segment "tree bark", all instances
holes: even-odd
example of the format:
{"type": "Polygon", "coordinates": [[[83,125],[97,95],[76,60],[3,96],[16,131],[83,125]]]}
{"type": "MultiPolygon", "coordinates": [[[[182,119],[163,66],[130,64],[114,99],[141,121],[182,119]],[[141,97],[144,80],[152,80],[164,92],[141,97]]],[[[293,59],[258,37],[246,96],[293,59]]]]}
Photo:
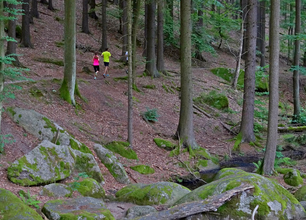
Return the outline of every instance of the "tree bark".
{"type": "Polygon", "coordinates": [[[148,4],[147,6],[148,8],[148,13],[147,32],[147,49],[146,68],[146,73],[150,76],[154,76],[152,77],[156,78],[160,76],[159,73],[156,68],[155,46],[155,20],[156,4],[155,0],[151,0],[148,4]]]}
{"type": "Polygon", "coordinates": [[[240,74],[240,67],[242,55],[243,46],[244,26],[244,21],[242,21],[241,24],[240,35],[239,46],[239,50],[238,55],[236,59],[236,63],[235,72],[233,77],[232,86],[232,87],[235,91],[237,88],[238,79],[240,74]]]}
{"type": "Polygon", "coordinates": [[[257,33],[257,50],[260,51],[260,66],[263,67],[265,66],[265,27],[265,21],[266,23],[265,16],[265,9],[266,11],[265,5],[265,1],[260,1],[258,6],[257,13],[258,26],[257,33]]]}
{"type": "Polygon", "coordinates": [[[65,43],[64,54],[64,63],[65,61],[64,70],[64,76],[62,84],[60,89],[60,93],[61,97],[69,103],[75,105],[75,98],[74,98],[76,83],[76,26],[76,1],[66,0],[64,2],[65,11],[64,28],[64,39],[65,43]]]}
{"type": "Polygon", "coordinates": [[[44,4],[48,4],[47,0],[41,0],[40,3],[44,4]]]}
{"type": "MultiPolygon", "coordinates": [[[[14,41],[8,41],[7,44],[7,50],[6,55],[9,55],[13,57],[14,59],[14,61],[12,61],[13,65],[19,67],[21,66],[21,64],[18,58],[19,57],[15,55],[16,53],[17,44],[16,37],[16,19],[10,19],[8,22],[8,36],[16,40],[14,41]]],[[[16,9],[16,5],[14,4],[9,4],[8,6],[11,11],[15,11],[16,9]]],[[[9,14],[10,17],[14,17],[14,15],[10,13],[9,14]]]]}
{"type": "Polygon", "coordinates": [[[164,64],[164,42],[163,36],[164,37],[163,27],[164,25],[164,18],[163,14],[164,8],[164,0],[158,0],[158,4],[157,2],[158,7],[157,24],[157,70],[162,73],[166,72],[165,71],[164,64]]]}
{"type": "Polygon", "coordinates": [[[176,134],[178,138],[182,141],[183,146],[193,148],[191,149],[196,149],[199,147],[196,142],[194,135],[193,126],[193,88],[191,66],[191,24],[192,26],[191,17],[191,0],[181,0],[181,4],[180,8],[181,14],[181,36],[180,43],[181,65],[180,67],[181,71],[181,93],[180,114],[179,123],[176,134]]]}
{"type": "Polygon", "coordinates": [[[257,0],[249,0],[248,5],[249,7],[247,17],[247,30],[246,32],[247,36],[246,43],[247,47],[246,62],[246,67],[244,81],[244,89],[242,117],[241,126],[240,131],[242,135],[242,142],[250,142],[255,141],[255,137],[253,128],[254,124],[254,111],[255,89],[255,82],[256,60],[256,35],[257,37],[256,14],[257,0]]]}
{"type": "Polygon", "coordinates": [[[88,18],[88,0],[83,0],[83,6],[82,21],[82,32],[88,34],[90,33],[89,29],[88,18]]]}
{"type": "Polygon", "coordinates": [[[123,61],[124,60],[126,59],[125,54],[127,50],[128,44],[128,11],[127,6],[128,8],[127,2],[126,0],[122,0],[122,32],[123,37],[122,53],[121,52],[123,61]]]}
{"type": "Polygon", "coordinates": [[[298,120],[300,116],[300,105],[299,86],[299,71],[300,45],[300,41],[298,38],[299,33],[300,35],[301,29],[301,2],[300,0],[296,0],[296,6],[295,33],[296,39],[295,37],[294,43],[295,47],[294,56],[293,67],[294,65],[293,78],[293,90],[294,110],[294,121],[298,120]]]}
{"type": "Polygon", "coordinates": [[[269,43],[269,48],[270,53],[269,58],[269,103],[268,126],[268,131],[266,149],[264,158],[263,171],[264,175],[270,175],[273,173],[276,151],[278,135],[278,116],[279,88],[279,31],[280,9],[280,0],[271,0],[270,10],[271,14],[270,16],[269,43]]]}
{"type": "MultiPolygon", "coordinates": [[[[0,17],[3,19],[0,19],[0,57],[3,58],[5,57],[5,51],[4,46],[5,42],[5,38],[4,27],[5,29],[4,21],[3,17],[5,16],[4,14],[4,10],[3,1],[0,1],[0,17]]],[[[3,106],[3,102],[4,96],[3,92],[4,84],[4,78],[3,73],[5,68],[5,64],[2,60],[0,63],[0,133],[1,131],[2,114],[3,106]]],[[[5,143],[0,143],[2,145],[5,143]]],[[[2,138],[1,139],[2,141],[2,138]]]]}
{"type": "Polygon", "coordinates": [[[21,2],[23,2],[22,6],[23,12],[24,13],[22,16],[22,28],[21,45],[24,47],[28,47],[32,48],[33,46],[30,40],[30,19],[29,2],[30,4],[29,0],[24,0],[21,2]]]}

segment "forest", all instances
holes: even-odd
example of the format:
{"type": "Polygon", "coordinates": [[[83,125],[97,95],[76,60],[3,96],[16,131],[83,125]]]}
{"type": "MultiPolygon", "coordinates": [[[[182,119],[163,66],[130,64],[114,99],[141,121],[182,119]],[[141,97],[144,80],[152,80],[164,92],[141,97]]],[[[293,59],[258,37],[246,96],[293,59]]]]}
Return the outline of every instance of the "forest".
{"type": "Polygon", "coordinates": [[[0,97],[1,121],[0,132],[0,219],[183,219],[306,219],[305,157],[306,153],[306,137],[305,82],[306,51],[304,45],[304,2],[300,0],[218,0],[214,1],[186,0],[19,0],[0,0],[0,97]],[[104,55],[107,50],[111,55],[109,59],[104,55]]]}

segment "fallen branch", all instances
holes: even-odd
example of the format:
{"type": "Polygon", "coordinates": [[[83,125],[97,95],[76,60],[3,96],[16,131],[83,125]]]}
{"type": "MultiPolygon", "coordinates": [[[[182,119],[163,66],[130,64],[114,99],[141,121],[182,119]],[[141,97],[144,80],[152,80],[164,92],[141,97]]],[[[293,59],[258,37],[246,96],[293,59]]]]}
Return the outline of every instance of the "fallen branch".
{"type": "Polygon", "coordinates": [[[171,220],[184,218],[193,215],[201,213],[213,211],[217,211],[217,209],[227,201],[237,194],[247,190],[253,189],[255,187],[249,184],[242,184],[242,185],[231,190],[225,192],[221,194],[213,196],[207,199],[201,201],[186,203],[176,206],[167,210],[161,211],[156,213],[152,213],[148,215],[139,218],[139,220],[171,220]]]}
{"type": "Polygon", "coordinates": [[[209,118],[214,118],[209,114],[207,113],[199,107],[194,104],[193,103],[193,108],[194,108],[209,118]]]}
{"type": "Polygon", "coordinates": [[[278,131],[281,132],[290,132],[294,131],[292,132],[304,131],[306,130],[306,126],[301,126],[297,127],[278,127],[278,131]]]}
{"type": "Polygon", "coordinates": [[[126,173],[137,183],[138,183],[136,179],[134,178],[130,172],[126,170],[126,173]]]}

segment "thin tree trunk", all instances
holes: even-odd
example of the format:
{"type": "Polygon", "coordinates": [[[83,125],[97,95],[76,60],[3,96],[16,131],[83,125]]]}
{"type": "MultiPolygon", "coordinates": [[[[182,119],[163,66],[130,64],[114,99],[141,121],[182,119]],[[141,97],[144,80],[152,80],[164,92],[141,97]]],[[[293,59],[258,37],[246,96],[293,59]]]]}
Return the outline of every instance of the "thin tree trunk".
{"type": "Polygon", "coordinates": [[[53,0],[49,0],[48,5],[48,9],[52,11],[54,11],[55,10],[53,6],[53,0]]]}
{"type": "Polygon", "coordinates": [[[100,50],[103,51],[108,47],[107,44],[107,21],[106,17],[107,18],[106,14],[107,0],[102,0],[102,44],[100,50]]]}
{"type": "MultiPolygon", "coordinates": [[[[295,43],[294,60],[293,65],[295,70],[293,72],[293,90],[294,110],[294,118],[292,119],[296,120],[299,119],[300,115],[300,105],[299,86],[299,70],[300,46],[300,40],[297,38],[295,38],[295,43]]],[[[295,29],[295,35],[296,37],[300,34],[301,30],[301,2],[300,0],[296,0],[296,10],[295,29]]]]}
{"type": "Polygon", "coordinates": [[[158,0],[158,7],[157,26],[157,70],[162,73],[166,72],[165,71],[164,64],[164,42],[163,38],[164,36],[163,32],[164,20],[163,12],[164,8],[164,0],[158,0]]]}
{"type": "Polygon", "coordinates": [[[156,4],[155,0],[151,0],[148,4],[148,13],[147,32],[147,53],[146,66],[146,70],[145,70],[147,74],[154,77],[155,78],[159,77],[159,73],[156,68],[155,46],[155,20],[156,4]]]}
{"type": "Polygon", "coordinates": [[[132,43],[132,9],[131,4],[132,4],[131,0],[127,0],[127,24],[128,44],[128,140],[130,148],[133,148],[133,102],[132,89],[133,85],[132,78],[132,64],[133,60],[132,43]]]}
{"type": "Polygon", "coordinates": [[[98,18],[96,14],[95,9],[96,5],[95,0],[89,0],[90,9],[89,12],[89,17],[93,18],[93,19],[97,20],[98,18]]]}
{"type": "Polygon", "coordinates": [[[192,26],[191,17],[191,0],[181,0],[181,9],[180,7],[181,15],[181,37],[180,41],[181,67],[181,95],[180,114],[179,123],[176,134],[179,139],[181,140],[183,145],[192,149],[198,148],[194,135],[193,126],[193,88],[191,66],[191,24],[192,26]]]}
{"type": "Polygon", "coordinates": [[[31,9],[31,16],[36,18],[40,18],[39,17],[38,9],[37,0],[32,0],[31,9]]]}
{"type": "MultiPolygon", "coordinates": [[[[2,113],[3,107],[3,100],[4,96],[3,92],[4,84],[4,78],[3,73],[5,68],[5,64],[2,60],[2,62],[0,62],[0,134],[1,132],[2,113]]],[[[5,57],[5,51],[4,47],[5,43],[4,23],[4,19],[1,19],[0,20],[0,57],[3,58],[5,57]]],[[[0,1],[0,17],[2,18],[6,15],[4,15],[4,10],[3,1],[0,1]]],[[[1,145],[4,143],[0,143],[1,145]]],[[[2,141],[2,138],[1,139],[2,141]]]]}
{"type": "Polygon", "coordinates": [[[122,0],[122,33],[123,37],[122,54],[122,59],[125,60],[125,54],[127,50],[128,44],[128,13],[127,4],[126,0],[122,0]]]}
{"type": "Polygon", "coordinates": [[[147,45],[148,37],[148,11],[149,3],[145,2],[144,7],[145,13],[144,22],[145,20],[144,29],[144,35],[143,50],[142,56],[145,57],[149,56],[147,54],[147,49],[148,43],[147,45]]]}
{"type": "Polygon", "coordinates": [[[260,66],[263,67],[265,66],[265,28],[265,24],[266,20],[265,19],[265,1],[260,1],[259,5],[258,6],[258,15],[257,19],[259,23],[258,22],[257,39],[257,48],[260,52],[260,66]]]}
{"type": "Polygon", "coordinates": [[[249,7],[247,17],[247,24],[248,24],[246,33],[247,33],[246,45],[247,45],[246,63],[246,67],[244,81],[244,89],[242,117],[241,126],[240,131],[242,135],[242,142],[251,142],[255,141],[255,137],[253,128],[254,124],[254,111],[255,89],[255,82],[256,60],[256,38],[257,34],[256,17],[257,13],[256,12],[256,8],[257,0],[249,0],[248,5],[249,7]]]}
{"type": "Polygon", "coordinates": [[[269,48],[270,53],[269,58],[269,103],[268,128],[268,131],[266,148],[263,167],[263,173],[266,175],[270,175],[273,173],[276,151],[278,136],[278,116],[279,88],[278,90],[279,82],[279,32],[280,10],[280,0],[271,0],[270,10],[271,12],[270,18],[269,41],[269,48]]]}
{"type": "Polygon", "coordinates": [[[29,0],[23,0],[22,9],[23,9],[22,22],[22,34],[21,45],[24,47],[28,47],[32,48],[33,46],[30,40],[30,17],[29,4],[29,0]]]}
{"type": "Polygon", "coordinates": [[[132,84],[135,85],[136,85],[136,63],[137,61],[136,56],[137,38],[138,26],[138,22],[140,14],[141,4],[141,0],[133,0],[133,12],[134,18],[133,16],[132,34],[132,84]]]}
{"type": "Polygon", "coordinates": [[[44,4],[48,4],[47,0],[41,0],[40,3],[44,4]]]}
{"type": "Polygon", "coordinates": [[[83,6],[82,21],[82,32],[88,34],[90,33],[89,29],[88,18],[88,0],[83,0],[83,6]]]}
{"type": "Polygon", "coordinates": [[[241,22],[240,37],[239,46],[239,50],[236,62],[235,72],[233,77],[232,86],[232,87],[235,91],[237,88],[238,79],[240,74],[240,67],[242,56],[243,45],[244,31],[244,21],[241,22]]]}

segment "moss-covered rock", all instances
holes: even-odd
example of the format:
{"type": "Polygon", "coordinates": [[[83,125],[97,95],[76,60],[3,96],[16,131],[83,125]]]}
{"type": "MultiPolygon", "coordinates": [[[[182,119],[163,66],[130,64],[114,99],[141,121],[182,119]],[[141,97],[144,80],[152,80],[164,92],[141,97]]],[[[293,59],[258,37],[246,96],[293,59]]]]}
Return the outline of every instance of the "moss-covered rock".
{"type": "Polygon", "coordinates": [[[155,173],[155,170],[149,166],[145,165],[138,165],[134,166],[131,166],[130,168],[135,171],[139,172],[139,173],[147,175],[145,174],[151,174],[155,173]]]}
{"type": "Polygon", "coordinates": [[[102,198],[105,196],[105,192],[104,190],[99,184],[96,180],[89,178],[87,178],[81,181],[78,181],[79,185],[78,184],[77,190],[81,195],[96,198],[102,198]]]}
{"type": "Polygon", "coordinates": [[[62,180],[68,177],[71,173],[74,168],[75,163],[74,159],[71,155],[69,150],[67,146],[59,146],[52,143],[47,140],[45,140],[30,152],[14,162],[8,169],[7,172],[8,178],[13,182],[25,186],[29,186],[36,185],[45,184],[62,180]]]}
{"type": "MultiPolygon", "coordinates": [[[[233,78],[234,74],[233,76],[234,71],[233,69],[220,67],[219,68],[215,68],[211,70],[212,73],[217,76],[225,80],[230,83],[231,81],[232,83],[233,78]]],[[[241,70],[239,76],[237,85],[242,86],[244,85],[244,72],[245,71],[241,70]]]]}
{"type": "Polygon", "coordinates": [[[304,185],[298,189],[294,194],[294,195],[298,201],[306,201],[306,185],[304,185]]]}
{"type": "Polygon", "coordinates": [[[124,201],[134,203],[140,205],[158,205],[162,204],[171,205],[178,199],[190,192],[190,190],[178,184],[170,182],[157,182],[159,183],[147,184],[149,185],[141,184],[132,184],[125,187],[118,191],[117,190],[116,196],[119,201],[124,201]]]}
{"type": "Polygon", "coordinates": [[[218,91],[212,91],[207,94],[206,93],[202,93],[200,96],[195,98],[194,101],[195,104],[206,104],[220,110],[227,109],[229,105],[229,102],[227,96],[223,94],[219,93],[216,92],[218,91]]]}
{"type": "Polygon", "coordinates": [[[94,144],[94,149],[97,155],[101,161],[107,168],[109,171],[113,176],[119,183],[129,184],[130,182],[129,178],[123,166],[117,159],[113,154],[112,152],[98,144],[94,144]]]}
{"type": "MultiPolygon", "coordinates": [[[[219,217],[215,219],[224,219],[226,218],[238,220],[250,219],[253,211],[257,204],[259,207],[256,215],[256,219],[302,219],[305,215],[305,211],[295,197],[276,182],[260,175],[248,173],[238,169],[229,168],[221,170],[217,175],[214,181],[196,189],[183,197],[175,203],[175,205],[194,201],[204,200],[210,196],[217,195],[232,189],[244,183],[250,184],[254,186],[254,190],[245,191],[240,195],[234,198],[218,208],[219,217]]],[[[206,216],[210,214],[202,214],[206,216]]]]}
{"type": "Polygon", "coordinates": [[[42,219],[40,215],[27,205],[11,192],[7,190],[0,188],[0,219],[3,220],[12,220],[16,219],[25,220],[40,220],[42,219]]]}
{"type": "Polygon", "coordinates": [[[176,144],[175,144],[168,140],[166,140],[159,138],[155,138],[153,139],[157,146],[164,149],[171,151],[172,150],[176,147],[176,144]]]}
{"type": "Polygon", "coordinates": [[[69,197],[71,196],[73,191],[72,191],[70,187],[63,184],[55,183],[51,184],[50,184],[43,187],[40,193],[40,195],[52,197],[69,197]]]}
{"type": "Polygon", "coordinates": [[[48,219],[53,220],[65,219],[70,220],[84,219],[91,220],[101,219],[106,220],[116,220],[108,209],[106,209],[105,203],[101,200],[89,197],[80,197],[80,198],[65,200],[52,200],[47,202],[43,207],[42,212],[46,215],[48,219]]]}
{"type": "Polygon", "coordinates": [[[70,138],[70,145],[72,149],[80,151],[84,153],[88,153],[92,154],[91,150],[84,144],[80,142],[73,138],[70,138]]]}
{"type": "Polygon", "coordinates": [[[294,186],[298,186],[303,184],[303,179],[300,175],[300,171],[295,169],[291,169],[293,170],[287,172],[284,176],[284,181],[289,185],[294,186]]]}
{"type": "Polygon", "coordinates": [[[128,142],[118,141],[114,141],[105,145],[104,147],[111,151],[120,155],[128,159],[133,159],[137,160],[138,158],[136,152],[131,149],[128,142]]]}
{"type": "Polygon", "coordinates": [[[157,212],[157,211],[154,207],[150,206],[133,206],[127,210],[125,218],[121,219],[124,220],[128,220],[137,219],[135,218],[140,217],[148,214],[153,212],[157,212]]]}

